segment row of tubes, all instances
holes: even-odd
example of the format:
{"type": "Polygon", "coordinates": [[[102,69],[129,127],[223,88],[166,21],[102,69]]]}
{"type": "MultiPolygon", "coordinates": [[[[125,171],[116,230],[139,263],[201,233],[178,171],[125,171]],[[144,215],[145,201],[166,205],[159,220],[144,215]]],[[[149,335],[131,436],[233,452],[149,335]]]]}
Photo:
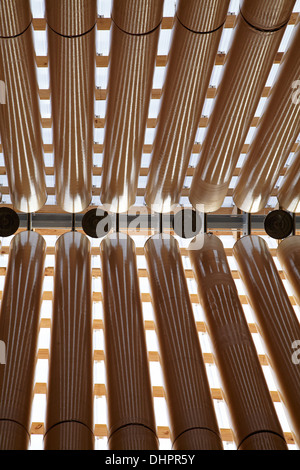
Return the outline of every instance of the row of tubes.
{"type": "MultiPolygon", "coordinates": [[[[238,450],[284,450],[288,448],[258,357],[221,240],[211,233],[204,233],[193,240],[188,249],[208,332],[212,343],[214,358],[220,374],[223,394],[229,410],[234,440],[238,450]]],[[[72,231],[60,236],[56,243],[49,371],[44,440],[44,449],[94,449],[93,396],[92,286],[90,241],[83,233],[72,231]]],[[[170,437],[173,450],[222,450],[223,446],[209,385],[178,243],[174,237],[160,232],[148,239],[144,247],[148,271],[170,427],[170,437]]],[[[138,276],[135,245],[131,237],[121,232],[112,232],[103,239],[100,246],[104,333],[108,421],[108,448],[112,450],[155,450],[159,447],[153,402],[138,276]]],[[[11,242],[0,313],[0,339],[6,344],[6,364],[0,364],[0,449],[27,449],[30,441],[30,423],[42,295],[46,245],[42,236],[32,231],[23,231],[15,235],[11,242]]],[[[293,346],[300,338],[300,325],[266,243],[260,236],[248,235],[235,242],[233,252],[277,385],[281,400],[285,407],[295,443],[300,447],[300,367],[292,360],[293,346]]],[[[285,274],[294,290],[296,301],[300,306],[300,236],[291,236],[280,243],[277,254],[285,274]]]]}
{"type": "MultiPolygon", "coordinates": [[[[191,204],[203,212],[215,212],[222,205],[265,86],[295,4],[295,0],[242,0],[226,61],[194,175],[189,196],[191,204]]],[[[178,0],[145,194],[146,205],[160,213],[170,212],[179,202],[228,10],[230,0],[178,0]]],[[[103,150],[102,182],[99,191],[101,203],[107,211],[126,212],[135,203],[164,4],[164,0],[114,0],[112,4],[107,96],[103,150]]],[[[90,205],[92,195],[93,146],[97,4],[96,0],[45,0],[45,15],[47,23],[50,82],[53,128],[53,141],[56,202],[64,211],[73,213],[82,212],[90,205]]],[[[6,85],[6,104],[0,107],[0,131],[11,199],[15,209],[24,212],[36,212],[44,205],[47,197],[40,120],[30,4],[29,0],[2,0],[0,4],[0,80],[6,85]]],[[[245,160],[233,194],[234,203],[244,212],[259,212],[264,208],[295,144],[300,131],[299,81],[300,73],[300,22],[295,25],[287,51],[282,61],[245,160]]],[[[299,211],[299,181],[300,155],[298,151],[278,193],[280,206],[292,212],[299,211]]]]}

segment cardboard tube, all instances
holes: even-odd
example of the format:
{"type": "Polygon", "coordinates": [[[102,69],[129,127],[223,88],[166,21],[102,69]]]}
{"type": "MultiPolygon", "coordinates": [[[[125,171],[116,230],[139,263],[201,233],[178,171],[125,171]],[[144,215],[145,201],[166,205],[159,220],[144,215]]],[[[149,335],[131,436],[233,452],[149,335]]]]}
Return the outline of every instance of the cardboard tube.
{"type": "MultiPolygon", "coordinates": [[[[235,204],[243,211],[253,213],[263,210],[267,203],[287,159],[300,132],[300,105],[294,96],[293,86],[300,77],[300,21],[295,28],[290,42],[279,69],[276,79],[269,96],[248,153],[241,170],[233,196],[235,204]]],[[[288,198],[291,202],[299,200],[299,185],[297,189],[297,178],[294,182],[294,177],[299,175],[299,168],[296,176],[292,169],[280,197],[286,207],[288,198]]]]}
{"type": "Polygon", "coordinates": [[[259,101],[284,32],[295,2],[291,0],[279,0],[263,2],[244,0],[241,6],[241,12],[238,17],[230,49],[228,53],[217,95],[212,113],[210,117],[199,159],[192,182],[189,198],[193,206],[203,212],[213,212],[220,208],[226,195],[235,168],[254,116],[259,101]]]}
{"type": "Polygon", "coordinates": [[[291,285],[297,303],[300,307],[300,236],[290,236],[283,240],[279,245],[277,249],[277,256],[286,277],[291,285]]]}
{"type": "Polygon", "coordinates": [[[266,242],[260,237],[251,235],[242,237],[234,246],[233,253],[238,265],[238,270],[245,287],[249,301],[254,313],[260,334],[264,343],[269,363],[273,369],[281,399],[286,408],[292,432],[296,442],[300,448],[300,390],[299,386],[300,380],[300,367],[293,362],[293,344],[300,339],[300,325],[268,248],[266,242]]]}
{"type": "Polygon", "coordinates": [[[162,20],[163,8],[164,0],[113,0],[112,5],[112,11],[111,16],[113,21],[120,29],[129,34],[138,35],[143,35],[155,30],[162,20]]]}
{"type": "Polygon", "coordinates": [[[192,0],[188,2],[180,0],[178,4],[172,36],[163,90],[146,190],[145,201],[148,206],[157,212],[170,212],[178,204],[195,138],[199,125],[202,110],[219,43],[228,9],[229,1],[219,0],[192,0]]]}
{"type": "Polygon", "coordinates": [[[235,284],[231,274],[222,242],[219,238],[210,233],[199,236],[191,242],[189,249],[189,255],[198,286],[198,294],[204,311],[207,328],[213,345],[214,354],[221,378],[226,402],[229,408],[235,441],[238,449],[265,450],[287,450],[287,446],[259,361],[255,346],[251,336],[235,284]]]}
{"type": "Polygon", "coordinates": [[[93,423],[93,367],[92,316],[92,283],[90,243],[85,235],[75,231],[65,233],[56,241],[53,304],[53,314],[51,334],[51,339],[46,417],[44,443],[45,450],[92,450],[94,446],[93,423]]]}
{"type": "Polygon", "coordinates": [[[288,450],[287,446],[284,440],[279,435],[268,432],[261,432],[248,437],[245,441],[241,443],[239,449],[247,451],[260,449],[267,450],[288,450]]]}
{"type": "Polygon", "coordinates": [[[103,298],[106,378],[108,415],[108,444],[110,450],[156,450],[158,446],[147,352],[138,277],[134,241],[124,233],[112,233],[102,240],[100,251],[101,255],[103,298]]]}
{"type": "MultiPolygon", "coordinates": [[[[281,184],[278,191],[278,201],[280,206],[288,211],[295,213],[300,213],[300,148],[295,154],[292,162],[289,166],[281,184]]],[[[297,106],[300,107],[300,102],[297,106]]]]}
{"type": "Polygon", "coordinates": [[[3,98],[1,95],[0,114],[0,132],[11,200],[16,210],[28,213],[38,211],[44,204],[47,198],[46,189],[41,127],[39,105],[38,89],[30,5],[29,0],[20,1],[16,0],[2,0],[0,4],[0,82],[3,87],[3,98]]]}
{"type": "Polygon", "coordinates": [[[205,450],[219,450],[223,448],[203,359],[184,271],[177,241],[171,235],[159,234],[148,239],[145,245],[145,254],[148,267],[152,298],[155,315],[156,330],[159,342],[160,358],[164,377],[166,397],[169,412],[171,437],[173,449],[178,450],[190,449],[205,450]]]}
{"type": "Polygon", "coordinates": [[[0,38],[9,38],[17,36],[21,34],[28,28],[31,23],[32,18],[30,6],[30,0],[25,0],[21,2],[17,0],[2,0],[0,4],[0,38]]]}
{"type": "Polygon", "coordinates": [[[100,196],[101,202],[106,210],[114,212],[126,212],[135,201],[143,146],[152,87],[152,82],[163,10],[163,0],[115,0],[113,4],[111,34],[109,73],[107,92],[107,105],[104,140],[104,152],[101,192],[100,196]]]}
{"type": "Polygon", "coordinates": [[[94,126],[95,64],[96,49],[95,36],[95,27],[97,15],[97,0],[46,0],[46,14],[48,29],[49,63],[52,112],[53,122],[53,138],[55,162],[55,192],[57,203],[64,211],[72,213],[80,212],[87,208],[91,201],[92,193],[93,138],[94,126]]]}
{"type": "Polygon", "coordinates": [[[251,18],[251,24],[258,29],[269,30],[271,31],[285,26],[291,15],[295,2],[294,0],[264,0],[262,3],[261,0],[250,0],[252,1],[242,0],[241,5],[241,13],[249,22],[251,18]]]}
{"type": "Polygon", "coordinates": [[[10,245],[9,256],[1,304],[0,323],[0,338],[5,346],[5,364],[0,363],[0,450],[26,450],[29,444],[30,434],[30,428],[31,408],[33,396],[34,380],[42,293],[46,244],[42,236],[32,231],[23,231],[14,236],[10,245]]]}

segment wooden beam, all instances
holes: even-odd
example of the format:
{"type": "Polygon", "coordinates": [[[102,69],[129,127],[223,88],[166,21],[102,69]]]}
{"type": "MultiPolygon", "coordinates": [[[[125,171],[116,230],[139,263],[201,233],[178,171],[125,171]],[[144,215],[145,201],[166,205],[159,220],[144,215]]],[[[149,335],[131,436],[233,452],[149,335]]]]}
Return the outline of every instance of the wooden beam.
{"type": "MultiPolygon", "coordinates": [[[[107,68],[109,64],[109,56],[97,55],[96,58],[96,67],[103,68],[107,68]]],[[[42,68],[48,67],[49,63],[48,56],[36,56],[36,61],[37,67],[42,68]]],[[[164,67],[167,65],[168,55],[157,55],[156,60],[156,67],[164,67]]],[[[226,54],[222,52],[218,52],[215,61],[215,65],[224,65],[226,60],[226,54]]],[[[274,59],[274,64],[280,64],[284,54],[283,52],[277,52],[274,59]]]]}
{"type": "MultiPolygon", "coordinates": [[[[146,190],[145,188],[137,188],[137,192],[136,195],[142,198],[145,194],[146,190]]],[[[53,195],[55,195],[55,187],[51,187],[49,185],[46,189],[48,196],[53,195]]],[[[189,197],[190,188],[183,188],[181,192],[181,196],[185,197],[189,197]]],[[[92,196],[99,196],[100,194],[100,187],[93,187],[92,192],[92,196]]],[[[0,190],[3,195],[5,195],[9,194],[9,190],[8,186],[1,186],[0,190]]],[[[226,195],[228,197],[232,197],[233,195],[233,188],[229,188],[226,195]]],[[[276,187],[271,193],[271,196],[277,196],[278,189],[277,191],[276,187]]]]}
{"type": "MultiPolygon", "coordinates": [[[[95,397],[106,397],[107,393],[105,384],[94,383],[94,388],[93,392],[95,397]]],[[[165,398],[165,389],[161,386],[152,386],[152,394],[153,398],[165,398]]],[[[47,394],[47,383],[35,383],[34,390],[34,394],[47,394]]],[[[221,401],[225,399],[221,388],[211,388],[211,394],[213,399],[221,401]]],[[[276,391],[269,391],[273,402],[277,403],[281,402],[279,393],[276,391]]]]}
{"type": "MultiPolygon", "coordinates": [[[[105,125],[105,118],[94,117],[94,127],[96,128],[100,128],[104,129],[105,125]]],[[[52,118],[43,118],[42,117],[41,122],[43,128],[51,128],[52,126],[52,118]]],[[[148,118],[147,121],[147,128],[155,128],[157,123],[157,119],[153,118],[148,118]]],[[[208,124],[208,118],[206,117],[201,117],[200,120],[199,124],[199,128],[206,128],[208,124]]],[[[257,127],[260,118],[258,117],[254,117],[251,124],[251,127],[257,127]]]]}
{"type": "MultiPolygon", "coordinates": [[[[95,92],[95,100],[99,101],[103,100],[102,101],[106,100],[107,94],[107,90],[105,89],[96,89],[95,92]]],[[[39,96],[41,100],[50,100],[50,89],[39,89],[39,96]]],[[[214,99],[217,93],[217,89],[214,87],[209,87],[207,91],[206,98],[208,99],[214,99]]],[[[160,99],[162,94],[162,90],[160,89],[152,89],[151,95],[151,99],[160,99]]],[[[262,94],[262,98],[268,97],[269,93],[270,93],[271,87],[265,87],[262,94]]]]}
{"type": "MultiPolygon", "coordinates": [[[[9,246],[3,246],[3,244],[0,248],[0,254],[3,255],[8,255],[9,251],[9,246]]],[[[54,255],[55,253],[55,247],[53,246],[47,246],[46,250],[46,254],[49,255],[54,255]]],[[[99,256],[100,252],[100,251],[99,247],[91,247],[91,252],[92,256],[99,256]]],[[[139,256],[144,256],[144,247],[136,247],[136,255],[139,256]]],[[[231,248],[225,248],[225,250],[226,256],[230,256],[229,257],[233,256],[233,249],[231,248]]],[[[185,248],[181,247],[180,250],[181,256],[188,256],[188,250],[185,248]]],[[[276,248],[272,248],[269,250],[272,256],[275,257],[276,255],[276,248]]],[[[69,230],[65,229],[67,230],[63,230],[63,234],[69,230]]],[[[38,233],[38,230],[34,230],[37,231],[38,233]]]]}
{"type": "MultiPolygon", "coordinates": [[[[107,438],[107,424],[95,424],[94,430],[94,434],[96,438],[107,438]]],[[[45,431],[45,427],[43,422],[32,422],[30,432],[31,435],[43,435],[45,431]]],[[[163,439],[170,439],[170,432],[169,427],[165,426],[157,426],[157,432],[158,438],[163,439]]],[[[234,441],[233,437],[233,433],[231,429],[221,428],[220,430],[222,441],[227,442],[232,442],[234,441]]],[[[288,432],[283,433],[287,443],[287,444],[291,445],[295,444],[292,433],[288,432]]]]}
{"type": "MultiPolygon", "coordinates": [[[[54,275],[54,266],[49,266],[45,268],[44,275],[48,277],[53,277],[54,275]]],[[[100,278],[101,276],[101,269],[99,268],[92,268],[92,277],[95,278],[100,278]]],[[[144,278],[148,278],[148,273],[147,269],[138,269],[138,273],[139,277],[144,278]]],[[[185,269],[185,277],[188,279],[194,279],[193,271],[190,269],[185,269]]],[[[233,270],[231,272],[233,279],[240,279],[238,272],[239,271],[233,270]]],[[[5,276],[6,274],[6,267],[0,267],[0,276],[5,276]]],[[[282,270],[278,270],[279,274],[281,278],[282,279],[286,279],[282,270]]]]}
{"type": "MultiPolygon", "coordinates": [[[[107,17],[99,17],[97,20],[97,30],[105,31],[106,30],[110,30],[111,26],[111,18],[107,17]]],[[[33,18],[32,21],[33,27],[35,31],[46,31],[46,22],[45,18],[33,18]]],[[[228,14],[226,20],[224,27],[230,29],[234,28],[236,22],[237,16],[234,14],[228,14]]],[[[162,20],[161,29],[172,29],[174,21],[174,17],[164,17],[162,20]]],[[[291,16],[288,25],[295,25],[298,17],[298,12],[293,12],[291,16]]]]}
{"type": "MultiPolygon", "coordinates": [[[[40,322],[39,328],[51,329],[51,319],[46,318],[42,318],[40,322]]],[[[155,322],[151,320],[148,320],[144,322],[145,331],[155,331],[155,322]]],[[[207,331],[206,325],[205,322],[198,321],[196,324],[197,329],[198,333],[206,333],[207,331]]],[[[97,320],[93,320],[93,329],[96,330],[103,330],[104,326],[103,324],[103,320],[99,319],[97,320]]],[[[258,334],[257,326],[253,323],[249,323],[248,326],[251,333],[258,334]]]]}
{"type": "MultiPolygon", "coordinates": [[[[47,318],[42,318],[40,322],[39,328],[51,329],[51,319],[47,318]]],[[[198,333],[207,333],[207,330],[205,322],[201,321],[197,321],[196,326],[198,333]]],[[[155,322],[151,320],[148,320],[144,322],[145,331],[155,331],[155,322]]],[[[103,320],[99,319],[94,319],[93,322],[93,329],[96,330],[103,330],[104,326],[103,324],[103,320]]],[[[256,324],[254,323],[248,323],[248,326],[251,334],[258,334],[258,330],[256,324]]]]}
{"type": "MultiPolygon", "coordinates": [[[[44,144],[43,147],[44,153],[53,153],[53,144],[44,144]]],[[[103,153],[103,145],[101,144],[94,144],[94,148],[93,146],[94,153],[99,153],[99,154],[103,153]]],[[[145,144],[143,147],[143,153],[147,154],[151,154],[152,152],[152,145],[150,144],[145,144]]],[[[193,148],[192,149],[192,153],[200,153],[201,148],[201,144],[194,144],[193,148]]],[[[249,148],[249,144],[244,144],[241,151],[241,154],[245,154],[248,152],[249,148]]],[[[295,152],[300,144],[296,143],[292,146],[291,152],[295,152]]],[[[0,144],[0,153],[4,152],[3,151],[2,148],[2,144],[0,144]]]]}
{"type": "MultiPolygon", "coordinates": [[[[196,325],[198,333],[206,333],[207,331],[206,325],[205,322],[200,321],[196,321],[196,325]]],[[[47,318],[41,318],[39,328],[51,328],[51,319],[47,318]]],[[[93,329],[96,330],[103,330],[104,326],[103,324],[103,320],[99,319],[94,319],[93,322],[93,329]]],[[[155,322],[151,320],[148,320],[144,322],[144,326],[146,331],[155,331],[155,322]]],[[[249,323],[248,326],[251,333],[258,333],[257,326],[253,323],[249,323]]]]}
{"type": "MultiPolygon", "coordinates": [[[[97,166],[93,166],[93,176],[101,176],[102,172],[102,167],[97,166]]],[[[140,168],[139,176],[148,176],[149,168],[147,167],[144,167],[140,168]]],[[[46,175],[50,175],[54,176],[54,167],[49,167],[48,165],[45,169],[45,171],[46,175]]],[[[193,176],[195,171],[195,167],[190,167],[187,169],[186,176],[194,177],[193,176]]],[[[233,176],[239,176],[240,173],[242,168],[236,167],[234,171],[233,176]]],[[[0,175],[6,175],[6,170],[5,166],[0,166],[0,175]]],[[[287,168],[284,167],[281,171],[279,176],[284,176],[287,168]]]]}
{"type": "MultiPolygon", "coordinates": [[[[105,360],[104,350],[94,350],[94,362],[101,362],[105,360]]],[[[160,362],[159,352],[157,351],[148,351],[148,358],[149,362],[160,362]]],[[[49,359],[49,349],[45,348],[40,348],[37,353],[37,359],[49,359]]],[[[206,364],[215,364],[214,356],[212,353],[203,353],[203,359],[206,364]]],[[[269,363],[266,355],[260,353],[258,356],[261,365],[269,365],[269,363]]]]}

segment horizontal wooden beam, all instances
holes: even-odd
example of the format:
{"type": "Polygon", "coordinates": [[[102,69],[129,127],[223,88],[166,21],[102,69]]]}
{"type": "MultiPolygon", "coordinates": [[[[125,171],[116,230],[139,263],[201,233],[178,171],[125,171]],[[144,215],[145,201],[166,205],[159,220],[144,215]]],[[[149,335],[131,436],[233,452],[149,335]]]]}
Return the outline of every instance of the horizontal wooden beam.
{"type": "MultiPolygon", "coordinates": [[[[100,101],[102,101],[106,100],[107,94],[107,90],[105,89],[96,89],[95,92],[95,100],[100,101]]],[[[50,89],[40,89],[39,92],[39,96],[41,100],[50,100],[50,89]]],[[[217,92],[217,88],[213,87],[209,87],[207,91],[206,98],[209,99],[214,99],[216,96],[217,92]]],[[[162,90],[160,89],[152,89],[151,95],[151,99],[160,99],[162,94],[162,90]]],[[[265,87],[262,94],[262,98],[264,98],[268,97],[269,93],[270,93],[271,87],[265,87]]]]}
{"type": "MultiPolygon", "coordinates": [[[[95,424],[94,430],[94,434],[96,438],[106,438],[108,434],[107,431],[107,424],[95,424]]],[[[43,422],[34,422],[31,424],[30,435],[43,435],[45,431],[45,427],[43,422]]],[[[227,428],[220,428],[221,437],[223,442],[232,442],[234,441],[233,437],[233,433],[231,429],[227,428]]],[[[158,438],[163,439],[170,439],[170,431],[169,427],[165,426],[157,426],[157,432],[158,438]]],[[[291,445],[295,444],[292,433],[288,432],[283,433],[287,443],[287,444],[291,445]]]]}
{"type": "MultiPolygon", "coordinates": [[[[93,166],[93,176],[101,176],[102,172],[102,167],[97,166],[93,166]]],[[[139,172],[139,176],[148,176],[149,171],[149,167],[142,167],[139,172]]],[[[47,166],[45,169],[45,174],[50,176],[54,176],[54,167],[47,166]]],[[[189,167],[186,172],[186,176],[190,177],[194,177],[195,168],[193,167],[189,167]]],[[[236,167],[234,171],[233,176],[239,176],[240,173],[242,168],[236,167]]],[[[0,175],[6,175],[6,170],[5,166],[0,166],[0,175]]],[[[286,172],[286,168],[284,167],[281,171],[279,176],[284,176],[286,172]]],[[[0,193],[1,191],[1,186],[0,188],[0,193]]]]}
{"type": "MultiPolygon", "coordinates": [[[[151,320],[145,320],[144,325],[145,331],[155,331],[155,322],[151,320]]],[[[94,319],[93,322],[93,329],[96,330],[103,330],[104,327],[103,320],[99,319],[94,319]]],[[[205,322],[201,321],[197,321],[196,326],[198,333],[206,333],[207,331],[206,325],[205,322]]],[[[51,327],[51,319],[49,318],[42,318],[40,321],[40,328],[46,328],[50,329],[51,327]]],[[[258,332],[256,325],[253,323],[249,323],[248,326],[251,333],[257,334],[258,332]]]]}
{"type": "MultiPolygon", "coordinates": [[[[103,146],[104,145],[95,143],[93,147],[94,153],[99,153],[99,154],[103,153],[103,146]]],[[[43,147],[44,153],[53,153],[53,144],[44,144],[43,147]]],[[[152,145],[150,144],[145,144],[143,147],[143,153],[147,154],[151,154],[152,152],[152,145]]],[[[192,153],[196,153],[194,154],[200,153],[201,149],[201,144],[194,144],[193,148],[192,149],[192,153]]],[[[241,150],[241,154],[246,154],[248,152],[249,148],[249,144],[244,144],[241,150]]],[[[296,143],[292,146],[291,152],[295,152],[300,144],[296,143]]],[[[2,148],[2,144],[0,144],[0,153],[2,153],[3,152],[2,148]]]]}
{"type": "MultiPolygon", "coordinates": [[[[159,352],[157,351],[148,351],[148,358],[149,362],[160,362],[159,352]]],[[[49,349],[45,348],[40,348],[37,353],[37,359],[49,359],[49,349]]],[[[104,350],[94,350],[94,361],[99,362],[104,361],[105,357],[104,350]]],[[[202,353],[205,364],[215,364],[214,356],[212,353],[202,353]]],[[[261,365],[269,365],[269,363],[266,355],[262,354],[258,355],[261,365]]]]}
{"type": "MultiPolygon", "coordinates": [[[[109,64],[109,56],[97,55],[96,58],[96,67],[103,68],[107,68],[109,64]]],[[[44,68],[48,67],[49,63],[48,56],[36,56],[36,63],[38,68],[44,68]]],[[[167,65],[168,55],[156,55],[156,67],[164,67],[167,65]]],[[[226,60],[226,54],[222,52],[218,52],[215,61],[215,65],[224,65],[226,60]]],[[[282,52],[277,52],[274,59],[274,64],[279,64],[282,60],[284,53],[282,52]]]]}
{"type": "MultiPolygon", "coordinates": [[[[137,188],[136,196],[141,197],[145,196],[146,189],[144,188],[137,188]]],[[[1,194],[6,195],[10,194],[8,186],[1,186],[0,189],[1,194]]],[[[190,188],[183,188],[181,192],[181,196],[184,197],[188,197],[190,192],[190,188]]],[[[55,187],[49,187],[49,185],[46,189],[47,193],[48,196],[53,195],[55,195],[55,187]]],[[[99,196],[100,194],[100,187],[93,187],[92,190],[92,196],[99,196]]],[[[226,196],[228,197],[232,197],[233,195],[234,189],[232,188],[228,188],[226,196]]],[[[271,192],[271,196],[272,196],[276,197],[277,195],[278,189],[276,188],[271,192]]]]}
{"type": "MultiPolygon", "coordinates": [[[[94,117],[94,127],[96,128],[100,128],[104,129],[105,125],[105,118],[94,117]]],[[[52,118],[43,118],[42,117],[41,122],[43,128],[51,128],[52,126],[52,118]]],[[[147,128],[155,128],[157,123],[157,119],[155,118],[148,118],[147,121],[147,128]]],[[[208,124],[208,117],[201,117],[200,120],[199,124],[199,128],[206,128],[208,124]]],[[[258,117],[254,117],[251,124],[251,127],[257,127],[260,118],[258,117]]]]}
{"type": "MultiPolygon", "coordinates": [[[[95,291],[93,293],[93,302],[102,302],[102,296],[101,292],[95,291]]],[[[151,294],[146,292],[141,294],[141,298],[142,302],[151,302],[151,294]]],[[[52,300],[53,296],[52,291],[44,291],[42,299],[45,300],[52,300]]],[[[54,276],[54,267],[46,267],[45,270],[45,275],[50,276],[54,276]]],[[[199,299],[197,294],[190,294],[190,299],[192,303],[199,304],[199,299]]],[[[94,277],[101,277],[101,272],[100,268],[93,268],[92,272],[94,277]]],[[[146,269],[139,269],[138,271],[140,277],[148,277],[148,273],[146,269]]],[[[242,294],[239,296],[242,304],[248,304],[247,296],[242,294]]],[[[193,274],[192,270],[186,270],[185,272],[187,278],[193,278],[193,274]]],[[[1,266],[0,271],[0,275],[5,276],[6,272],[6,268],[1,266]]],[[[232,271],[233,277],[235,279],[239,279],[239,275],[237,271],[232,271]]],[[[289,296],[290,301],[292,305],[297,305],[293,296],[289,296]]],[[[279,271],[281,279],[285,279],[283,272],[279,271]]],[[[2,291],[0,291],[0,299],[2,299],[2,291]]]]}
{"type": "MultiPolygon", "coordinates": [[[[100,397],[107,396],[107,393],[105,384],[101,384],[95,383],[93,392],[95,397],[100,397]]],[[[152,394],[153,398],[165,398],[165,389],[161,386],[152,386],[152,394]]],[[[224,396],[223,392],[221,388],[211,388],[211,394],[213,399],[221,401],[224,400],[224,396]]],[[[34,390],[34,394],[47,394],[47,383],[35,383],[34,390]]],[[[281,402],[279,393],[276,391],[269,391],[273,402],[277,403],[281,402]]]]}
{"type": "MultiPolygon", "coordinates": [[[[92,297],[94,302],[101,302],[102,300],[102,296],[101,292],[98,292],[94,291],[92,297]]],[[[141,298],[142,302],[151,302],[151,297],[150,293],[141,293],[141,298]]],[[[51,291],[45,291],[44,290],[42,299],[45,300],[52,300],[53,296],[51,291]]],[[[197,294],[190,294],[190,297],[191,303],[198,304],[200,304],[199,299],[197,294]]],[[[246,295],[240,295],[240,300],[242,304],[248,304],[248,303],[246,295]]],[[[294,297],[290,296],[290,301],[292,305],[296,305],[294,298],[294,297]]],[[[0,301],[2,298],[2,292],[0,292],[0,301]]]]}
{"type": "MultiPolygon", "coordinates": [[[[54,266],[47,266],[44,271],[44,275],[48,277],[53,277],[54,275],[54,266]]],[[[101,269],[99,268],[92,268],[92,277],[95,278],[100,278],[101,276],[101,269]]],[[[144,278],[148,278],[148,273],[147,269],[138,269],[138,273],[139,277],[144,278]]],[[[188,279],[194,279],[193,271],[190,269],[185,269],[185,277],[188,279]]],[[[233,279],[240,279],[238,271],[232,270],[231,272],[233,279]]],[[[6,274],[6,267],[0,267],[0,276],[5,276],[6,274]]],[[[279,270],[279,274],[281,278],[281,279],[285,279],[285,277],[283,271],[279,270]]]]}
{"type": "MultiPolygon", "coordinates": [[[[0,255],[4,255],[9,253],[9,247],[7,246],[2,245],[0,248],[0,255]]],[[[100,255],[100,251],[99,247],[91,247],[91,252],[92,256],[98,256],[100,255]]],[[[54,255],[55,253],[55,247],[53,246],[47,246],[46,250],[46,254],[49,255],[54,255]]],[[[136,247],[136,255],[139,256],[144,256],[144,247],[136,247]]],[[[230,257],[233,256],[233,249],[231,248],[225,248],[225,254],[230,257]]],[[[181,247],[180,252],[181,256],[188,256],[188,250],[185,248],[181,247]]],[[[276,255],[276,249],[269,249],[269,250],[272,256],[275,257],[276,255]]],[[[63,230],[63,233],[67,232],[69,230],[63,230]]],[[[34,230],[38,232],[40,231],[38,230],[34,230]]]]}
{"type": "MultiPolygon", "coordinates": [[[[111,18],[105,17],[99,17],[97,20],[97,30],[103,31],[110,30],[111,26],[111,18]]],[[[42,31],[46,30],[46,22],[45,18],[33,18],[32,23],[35,31],[42,31]]],[[[237,16],[234,14],[228,14],[225,23],[224,27],[230,29],[234,28],[236,22],[237,16]]],[[[161,29],[172,29],[174,22],[174,17],[163,17],[161,25],[161,29]]],[[[298,12],[293,12],[290,18],[289,23],[291,25],[295,25],[298,17],[298,12]]]]}

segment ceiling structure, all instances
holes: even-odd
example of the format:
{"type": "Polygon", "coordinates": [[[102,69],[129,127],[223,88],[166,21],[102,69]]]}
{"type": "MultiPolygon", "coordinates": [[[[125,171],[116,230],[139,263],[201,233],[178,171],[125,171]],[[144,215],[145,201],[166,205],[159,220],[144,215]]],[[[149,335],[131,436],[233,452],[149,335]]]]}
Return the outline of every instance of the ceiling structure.
{"type": "MultiPolygon", "coordinates": [[[[34,37],[39,91],[44,155],[46,175],[47,199],[45,205],[38,211],[53,213],[62,212],[62,208],[57,204],[55,196],[55,189],[53,143],[53,125],[51,113],[49,67],[49,62],[44,2],[40,0],[31,1],[33,19],[34,37]]],[[[92,206],[101,206],[100,196],[101,178],[103,163],[103,147],[108,79],[109,47],[111,21],[110,17],[111,1],[105,0],[98,3],[98,13],[96,37],[96,56],[94,139],[92,206]]],[[[141,207],[146,206],[144,198],[155,133],[155,129],[160,107],[160,100],[164,81],[175,10],[175,2],[167,0],[164,3],[163,17],[159,39],[148,117],[138,182],[137,192],[134,207],[141,207]]],[[[227,17],[221,37],[204,104],[198,130],[193,147],[182,189],[179,204],[185,207],[192,207],[188,197],[200,150],[204,140],[205,133],[212,110],[222,74],[223,69],[230,46],[239,9],[239,4],[238,0],[231,0],[229,7],[227,17]]],[[[279,46],[274,62],[266,82],[248,134],[245,140],[222,205],[215,213],[231,213],[234,207],[233,192],[247,152],[251,143],[269,93],[285,51],[286,51],[297,20],[300,7],[298,0],[295,5],[289,22],[279,46]]],[[[0,179],[2,198],[2,203],[11,207],[11,201],[1,143],[0,146],[0,179]]],[[[286,171],[286,166],[282,170],[265,208],[258,212],[265,213],[277,206],[278,202],[276,197],[278,188],[286,171]]],[[[299,144],[299,139],[296,139],[286,163],[290,163],[299,144]]]]}
{"type": "MultiPolygon", "coordinates": [[[[31,449],[41,449],[44,429],[51,320],[55,243],[59,235],[65,232],[68,226],[68,219],[60,226],[55,226],[54,214],[65,214],[55,198],[54,158],[48,50],[44,0],[31,0],[41,119],[46,178],[47,198],[45,205],[33,216],[33,220],[39,214],[45,214],[44,226],[36,230],[46,238],[47,252],[34,397],[33,404],[31,449]]],[[[100,197],[108,76],[111,18],[111,0],[99,0],[97,14],[96,53],[94,139],[92,203],[85,211],[101,205],[100,197]]],[[[135,202],[129,212],[147,211],[144,198],[163,86],[176,6],[174,0],[165,0],[160,34],[144,143],[135,202]]],[[[144,254],[144,243],[153,231],[133,229],[128,231],[135,241],[138,265],[154,401],[161,449],[170,448],[168,420],[151,303],[151,298],[144,254]]],[[[95,377],[94,381],[96,449],[105,449],[107,432],[106,403],[101,276],[99,249],[99,239],[90,239],[92,244],[93,310],[95,377]]],[[[239,0],[231,0],[209,83],[198,129],[183,185],[178,207],[192,207],[188,197],[199,154],[213,107],[235,26],[239,9],[239,0]]],[[[212,352],[193,274],[186,250],[188,241],[177,237],[180,244],[181,253],[198,330],[223,442],[226,449],[235,449],[227,410],[212,352]]],[[[297,0],[265,85],[248,134],[245,140],[222,205],[214,214],[228,216],[239,212],[234,204],[233,194],[236,183],[259,121],[263,114],[263,109],[298,19],[300,10],[300,0],[297,0]]],[[[223,223],[222,228],[215,227],[223,243],[244,310],[275,405],[290,448],[295,446],[270,369],[247,299],[232,256],[232,248],[237,237],[242,234],[242,227],[237,228],[223,223]]],[[[261,217],[278,206],[277,189],[300,143],[296,138],[291,152],[265,208],[258,212],[261,217]]],[[[0,179],[2,198],[1,204],[13,208],[10,196],[2,147],[0,143],[0,179]]],[[[266,239],[289,294],[293,306],[299,318],[299,309],[296,305],[276,257],[277,242],[267,237],[261,226],[258,232],[266,239]]],[[[0,276],[0,286],[2,291],[6,270],[9,244],[12,237],[2,238],[0,276]]]]}

